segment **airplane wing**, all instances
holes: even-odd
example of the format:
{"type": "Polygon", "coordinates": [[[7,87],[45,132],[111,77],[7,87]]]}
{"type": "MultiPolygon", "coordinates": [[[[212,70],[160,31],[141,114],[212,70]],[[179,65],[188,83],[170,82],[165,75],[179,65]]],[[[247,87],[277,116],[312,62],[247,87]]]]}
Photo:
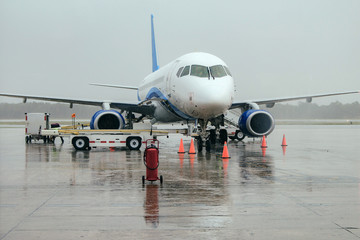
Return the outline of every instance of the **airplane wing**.
{"type": "Polygon", "coordinates": [[[134,90],[138,90],[138,87],[130,86],[116,85],[104,84],[94,83],[90,83],[90,85],[97,86],[105,87],[118,88],[129,89],[134,90]]]}
{"type": "Polygon", "coordinates": [[[294,97],[278,98],[271,99],[257,100],[244,101],[240,102],[235,102],[231,105],[230,109],[240,108],[244,107],[250,103],[255,103],[259,105],[265,105],[268,107],[272,107],[276,104],[275,103],[291,101],[297,100],[306,99],[307,102],[311,102],[313,97],[314,98],[341,95],[351,94],[360,93],[360,91],[350,91],[346,92],[342,92],[332,93],[313,95],[301,96],[294,97]]]}
{"type": "Polygon", "coordinates": [[[141,114],[152,116],[154,112],[154,106],[150,105],[140,105],[137,103],[124,103],[108,101],[85,100],[77,99],[60,98],[48,97],[34,96],[28,95],[6,94],[0,93],[0,96],[10,97],[17,98],[22,98],[24,103],[29,99],[57,102],[65,103],[69,103],[71,108],[73,104],[88,105],[103,107],[105,103],[106,104],[109,104],[110,107],[141,114]]]}

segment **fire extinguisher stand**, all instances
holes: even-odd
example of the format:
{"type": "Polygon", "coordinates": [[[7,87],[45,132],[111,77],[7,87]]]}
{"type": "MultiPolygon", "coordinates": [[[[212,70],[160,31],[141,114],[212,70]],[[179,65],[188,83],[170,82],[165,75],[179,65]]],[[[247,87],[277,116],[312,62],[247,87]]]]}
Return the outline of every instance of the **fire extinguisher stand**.
{"type": "Polygon", "coordinates": [[[163,180],[163,178],[161,174],[159,178],[158,176],[159,158],[159,141],[155,139],[150,139],[146,140],[146,148],[144,152],[144,164],[146,167],[146,179],[145,176],[142,176],[142,181],[143,185],[145,184],[145,180],[153,182],[154,181],[160,180],[160,184],[162,184],[163,180]]]}

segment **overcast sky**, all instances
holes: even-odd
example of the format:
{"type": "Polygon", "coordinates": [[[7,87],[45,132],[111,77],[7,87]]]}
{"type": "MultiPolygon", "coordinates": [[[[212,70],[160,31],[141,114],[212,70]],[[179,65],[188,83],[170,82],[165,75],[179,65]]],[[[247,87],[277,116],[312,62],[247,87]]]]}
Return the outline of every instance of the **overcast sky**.
{"type": "MultiPolygon", "coordinates": [[[[224,1],[171,1],[157,0],[119,1],[63,0],[59,1],[43,0],[0,0],[0,92],[7,93],[103,100],[128,101],[136,101],[136,91],[89,86],[88,83],[100,83],[130,85],[137,86],[151,70],[150,14],[155,14],[155,28],[159,62],[160,67],[184,54],[195,51],[207,52],[216,55],[226,62],[233,74],[236,84],[236,100],[260,99],[353,90],[360,90],[360,0],[320,0],[224,1]]],[[[314,100],[315,103],[324,104],[338,100],[344,103],[360,101],[360,93],[352,96],[331,97],[324,100],[314,100]]],[[[0,98],[0,102],[14,102],[13,98],[0,98]]]]}

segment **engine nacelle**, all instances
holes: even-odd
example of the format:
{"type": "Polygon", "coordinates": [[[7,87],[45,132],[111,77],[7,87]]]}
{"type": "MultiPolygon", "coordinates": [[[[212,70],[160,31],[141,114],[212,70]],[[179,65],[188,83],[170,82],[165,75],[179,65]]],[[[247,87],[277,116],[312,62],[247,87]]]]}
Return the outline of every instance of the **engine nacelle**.
{"type": "Polygon", "coordinates": [[[252,109],[254,110],[249,110],[244,112],[240,117],[238,123],[240,129],[246,136],[253,137],[260,137],[264,135],[269,135],[273,130],[275,126],[275,122],[274,119],[270,113],[264,110],[256,110],[252,109]]]}
{"type": "Polygon", "coordinates": [[[93,129],[121,129],[125,127],[125,121],[122,115],[118,112],[114,110],[98,110],[93,116],[90,123],[90,128],[93,129]]]}

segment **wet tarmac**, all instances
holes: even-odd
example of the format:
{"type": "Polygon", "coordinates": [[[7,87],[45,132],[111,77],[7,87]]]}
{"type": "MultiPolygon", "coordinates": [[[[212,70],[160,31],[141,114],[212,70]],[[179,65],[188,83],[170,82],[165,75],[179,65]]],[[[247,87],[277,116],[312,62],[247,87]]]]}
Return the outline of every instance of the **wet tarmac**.
{"type": "MultiPolygon", "coordinates": [[[[221,159],[222,149],[220,145],[210,153],[200,153],[193,156],[187,154],[181,155],[177,153],[181,136],[171,135],[169,139],[160,138],[160,163],[159,172],[165,179],[161,186],[159,182],[142,184],[141,179],[145,172],[143,161],[143,149],[136,151],[98,149],[87,152],[75,151],[67,140],[63,146],[58,142],[54,145],[41,143],[25,144],[23,128],[0,126],[0,239],[182,239],[360,239],[360,126],[277,126],[273,134],[268,137],[266,153],[261,152],[260,143],[229,141],[228,148],[231,159],[221,159]],[[283,134],[286,134],[287,149],[281,147],[283,134]]],[[[190,138],[184,138],[185,150],[189,149],[190,138]]]]}

